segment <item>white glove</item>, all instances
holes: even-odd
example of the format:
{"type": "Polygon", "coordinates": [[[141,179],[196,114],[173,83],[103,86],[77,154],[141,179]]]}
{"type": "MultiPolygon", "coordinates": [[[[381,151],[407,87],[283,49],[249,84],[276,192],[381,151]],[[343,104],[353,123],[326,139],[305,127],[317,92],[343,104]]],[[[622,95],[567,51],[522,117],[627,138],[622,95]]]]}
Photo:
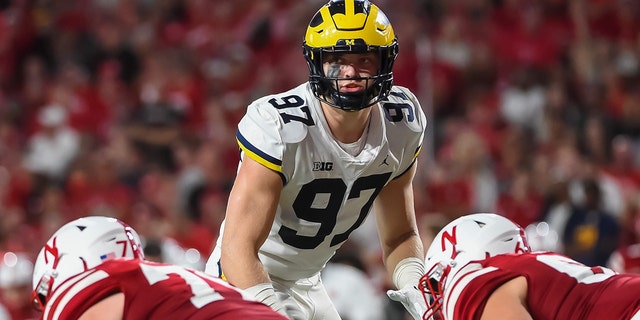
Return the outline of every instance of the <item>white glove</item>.
{"type": "Polygon", "coordinates": [[[402,260],[395,266],[392,277],[394,284],[400,290],[391,290],[387,291],[387,294],[390,299],[402,303],[405,308],[415,320],[423,320],[423,315],[427,309],[422,293],[417,287],[420,279],[424,274],[423,260],[415,257],[409,257],[402,260]]]}
{"type": "Polygon", "coordinates": [[[415,320],[422,320],[423,316],[427,309],[427,307],[422,294],[419,289],[411,285],[407,285],[399,290],[388,290],[387,293],[388,297],[392,300],[402,303],[405,308],[411,315],[415,320]]]}

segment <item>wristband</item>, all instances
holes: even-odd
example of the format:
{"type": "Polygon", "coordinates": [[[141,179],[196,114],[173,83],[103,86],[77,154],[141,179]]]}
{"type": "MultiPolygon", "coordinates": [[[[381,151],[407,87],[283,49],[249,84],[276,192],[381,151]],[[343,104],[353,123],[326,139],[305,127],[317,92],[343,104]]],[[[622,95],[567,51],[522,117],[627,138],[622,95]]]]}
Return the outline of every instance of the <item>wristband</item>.
{"type": "Polygon", "coordinates": [[[402,260],[397,264],[394,270],[392,278],[395,285],[397,289],[403,288],[407,285],[413,286],[417,288],[419,282],[421,278],[425,272],[424,268],[423,261],[419,259],[414,257],[410,257],[402,260]]]}

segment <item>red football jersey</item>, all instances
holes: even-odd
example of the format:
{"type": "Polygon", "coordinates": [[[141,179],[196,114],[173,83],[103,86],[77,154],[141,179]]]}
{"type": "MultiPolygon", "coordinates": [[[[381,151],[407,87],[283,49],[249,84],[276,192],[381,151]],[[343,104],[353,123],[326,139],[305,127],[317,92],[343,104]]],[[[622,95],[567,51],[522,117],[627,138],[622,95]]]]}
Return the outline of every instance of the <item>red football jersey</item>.
{"type": "Polygon", "coordinates": [[[564,256],[553,253],[540,252],[515,255],[500,255],[484,260],[470,263],[448,279],[445,290],[443,311],[446,319],[479,319],[487,297],[499,286],[509,280],[521,276],[527,278],[528,288],[527,302],[529,311],[534,319],[581,319],[585,320],[616,319],[632,319],[635,313],[640,320],[640,275],[618,274],[607,268],[586,266],[564,256]]]}
{"type": "Polygon", "coordinates": [[[71,278],[59,285],[50,296],[41,319],[76,319],[95,303],[115,293],[122,292],[125,298],[123,314],[123,319],[213,319],[226,320],[249,319],[286,320],[286,318],[263,304],[245,299],[240,291],[221,280],[191,269],[177,266],[137,260],[127,260],[118,259],[107,261],[99,266],[71,278]]]}

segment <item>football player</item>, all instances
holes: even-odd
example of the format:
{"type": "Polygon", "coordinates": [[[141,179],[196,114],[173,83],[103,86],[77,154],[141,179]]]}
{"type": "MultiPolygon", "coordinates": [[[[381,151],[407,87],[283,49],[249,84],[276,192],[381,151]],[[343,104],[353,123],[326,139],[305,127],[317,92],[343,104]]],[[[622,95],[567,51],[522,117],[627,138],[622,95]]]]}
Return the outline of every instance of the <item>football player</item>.
{"type": "Polygon", "coordinates": [[[320,8],[309,23],[302,48],[310,71],[309,81],[286,92],[266,96],[251,103],[239,124],[236,137],[242,153],[241,160],[218,241],[207,263],[206,272],[224,277],[235,286],[246,289],[259,300],[279,311],[286,310],[292,319],[340,319],[321,282],[320,272],[334,253],[364,221],[370,211],[374,211],[386,265],[398,290],[387,292],[391,298],[402,302],[415,319],[420,319],[425,306],[420,292],[415,286],[423,273],[423,250],[415,220],[412,180],[416,171],[416,159],[421,149],[426,123],[425,116],[415,95],[406,88],[393,84],[392,68],[398,52],[398,43],[389,20],[377,6],[366,0],[332,0],[320,8]]]}
{"type": "Polygon", "coordinates": [[[224,281],[188,268],[144,261],[139,237],[131,227],[114,218],[93,216],[78,219],[64,225],[50,238],[37,257],[33,275],[33,299],[35,307],[43,311],[41,319],[184,319],[219,319],[223,320],[256,319],[286,320],[286,318],[263,304],[255,301],[224,281]]]}
{"type": "Polygon", "coordinates": [[[522,228],[506,218],[496,214],[481,213],[464,216],[453,221],[443,228],[434,239],[426,255],[425,267],[428,271],[421,280],[420,287],[431,302],[424,318],[433,317],[444,319],[580,319],[586,320],[607,319],[640,319],[640,275],[618,274],[612,270],[598,266],[587,266],[560,254],[548,252],[531,252],[522,228]]]}

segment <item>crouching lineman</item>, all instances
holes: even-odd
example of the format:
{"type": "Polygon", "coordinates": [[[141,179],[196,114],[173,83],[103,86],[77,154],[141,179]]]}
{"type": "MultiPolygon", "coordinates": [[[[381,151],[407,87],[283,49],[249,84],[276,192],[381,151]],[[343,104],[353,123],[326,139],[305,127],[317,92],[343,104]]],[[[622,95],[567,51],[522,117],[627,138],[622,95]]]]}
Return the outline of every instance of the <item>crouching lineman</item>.
{"type": "Polygon", "coordinates": [[[194,270],[172,265],[144,261],[139,236],[133,228],[114,218],[93,216],[78,219],[64,225],[49,239],[38,255],[33,274],[33,298],[36,308],[43,311],[41,319],[81,319],[216,319],[225,320],[248,319],[285,320],[288,319],[263,304],[246,298],[244,294],[223,281],[194,270]]]}
{"type": "Polygon", "coordinates": [[[453,221],[443,228],[434,239],[426,255],[425,267],[428,271],[419,283],[428,301],[432,301],[424,317],[434,316],[441,319],[508,319],[512,320],[529,319],[574,319],[591,320],[608,319],[631,320],[640,319],[640,274],[619,274],[607,268],[596,266],[587,266],[560,254],[548,252],[531,252],[522,228],[505,217],[495,214],[482,213],[464,216],[453,221]]]}

